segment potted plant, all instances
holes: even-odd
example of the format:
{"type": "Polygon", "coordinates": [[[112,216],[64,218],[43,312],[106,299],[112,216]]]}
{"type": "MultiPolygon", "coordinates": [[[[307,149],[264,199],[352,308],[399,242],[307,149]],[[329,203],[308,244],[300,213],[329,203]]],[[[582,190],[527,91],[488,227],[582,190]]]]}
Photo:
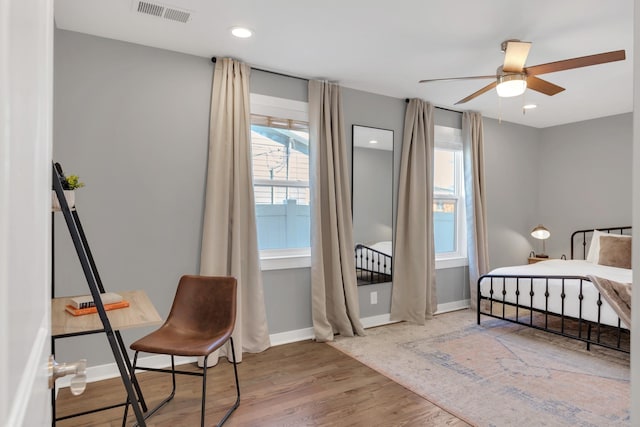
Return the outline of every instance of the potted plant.
{"type": "MultiPolygon", "coordinates": [[[[85,184],[79,180],[79,175],[69,175],[62,181],[62,185],[67,203],[70,209],[75,206],[75,189],[84,187],[85,184]]],[[[55,192],[56,191],[52,190],[52,207],[54,211],[59,211],[61,208],[55,192]]]]}

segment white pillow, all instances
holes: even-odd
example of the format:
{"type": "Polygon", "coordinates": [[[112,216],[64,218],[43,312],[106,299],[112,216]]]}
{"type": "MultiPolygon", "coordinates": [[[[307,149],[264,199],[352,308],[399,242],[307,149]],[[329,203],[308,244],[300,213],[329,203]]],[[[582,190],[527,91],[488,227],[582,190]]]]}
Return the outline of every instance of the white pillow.
{"type": "Polygon", "coordinates": [[[595,230],[594,231],[591,240],[589,250],[587,254],[586,260],[591,263],[598,264],[599,262],[600,246],[600,237],[604,235],[605,236],[612,236],[626,238],[631,238],[631,236],[627,235],[612,234],[595,230]]]}

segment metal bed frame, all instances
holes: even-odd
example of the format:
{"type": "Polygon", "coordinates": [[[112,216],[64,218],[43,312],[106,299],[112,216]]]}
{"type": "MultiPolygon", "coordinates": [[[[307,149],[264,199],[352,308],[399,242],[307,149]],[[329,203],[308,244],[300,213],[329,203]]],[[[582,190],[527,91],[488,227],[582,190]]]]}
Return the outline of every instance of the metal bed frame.
{"type": "MultiPolygon", "coordinates": [[[[583,320],[583,287],[587,281],[590,286],[594,286],[587,277],[579,276],[495,275],[487,274],[480,277],[477,282],[477,325],[481,324],[481,315],[495,318],[585,342],[588,350],[592,344],[630,354],[630,331],[622,326],[622,321],[618,318],[616,327],[600,323],[602,302],[600,293],[596,302],[597,308],[597,321],[583,320]],[[565,315],[565,284],[567,280],[579,280],[578,305],[578,317],[565,315]],[[562,289],[560,313],[549,311],[549,280],[560,280],[562,289]],[[540,309],[533,306],[533,296],[539,293],[544,293],[545,309],[540,309]],[[529,290],[530,304],[520,304],[521,286],[525,286],[529,290]],[[490,281],[489,296],[482,296],[480,286],[485,279],[490,281]],[[515,303],[507,301],[507,295],[515,296],[515,303]]],[[[576,242],[582,246],[582,259],[586,259],[588,237],[593,233],[594,229],[574,231],[571,236],[571,259],[574,259],[574,246],[576,242]]],[[[623,235],[631,231],[631,226],[621,226],[623,227],[597,228],[598,231],[623,235]]]]}
{"type": "Polygon", "coordinates": [[[381,283],[390,282],[392,277],[391,271],[392,267],[392,257],[389,255],[362,244],[355,245],[355,254],[356,274],[358,281],[358,285],[381,283]]]}

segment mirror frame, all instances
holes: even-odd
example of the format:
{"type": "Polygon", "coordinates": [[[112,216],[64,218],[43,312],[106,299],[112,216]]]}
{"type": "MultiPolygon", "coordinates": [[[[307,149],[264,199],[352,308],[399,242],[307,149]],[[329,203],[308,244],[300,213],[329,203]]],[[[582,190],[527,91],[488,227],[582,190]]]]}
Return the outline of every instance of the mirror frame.
{"type": "Polygon", "coordinates": [[[380,283],[387,283],[392,282],[392,250],[394,234],[393,213],[394,173],[394,131],[389,129],[353,124],[352,129],[351,187],[352,222],[354,231],[354,255],[356,263],[356,272],[359,286],[380,283]],[[388,226],[390,235],[388,240],[372,239],[372,241],[358,241],[355,231],[358,221],[356,217],[357,209],[355,204],[358,187],[356,173],[357,158],[356,151],[357,147],[379,151],[390,152],[388,192],[388,209],[384,210],[389,213],[388,222],[384,220],[380,224],[378,235],[386,235],[388,226]],[[363,137],[365,141],[375,138],[380,146],[372,148],[362,143],[363,137]],[[367,246],[375,240],[374,245],[367,246]]]}

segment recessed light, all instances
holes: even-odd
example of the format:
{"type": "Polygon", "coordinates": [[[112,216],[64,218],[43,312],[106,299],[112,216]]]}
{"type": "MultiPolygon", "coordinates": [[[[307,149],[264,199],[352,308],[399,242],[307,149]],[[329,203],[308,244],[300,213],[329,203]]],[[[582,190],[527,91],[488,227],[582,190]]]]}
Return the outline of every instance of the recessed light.
{"type": "Polygon", "coordinates": [[[376,140],[370,140],[369,143],[372,144],[376,144],[379,142],[376,140]]]}
{"type": "Polygon", "coordinates": [[[523,106],[523,109],[527,110],[532,109],[538,108],[536,104],[527,104],[523,106]]]}
{"type": "Polygon", "coordinates": [[[250,29],[242,27],[235,27],[231,29],[231,31],[232,35],[239,38],[247,38],[252,37],[253,33],[250,29]]]}

